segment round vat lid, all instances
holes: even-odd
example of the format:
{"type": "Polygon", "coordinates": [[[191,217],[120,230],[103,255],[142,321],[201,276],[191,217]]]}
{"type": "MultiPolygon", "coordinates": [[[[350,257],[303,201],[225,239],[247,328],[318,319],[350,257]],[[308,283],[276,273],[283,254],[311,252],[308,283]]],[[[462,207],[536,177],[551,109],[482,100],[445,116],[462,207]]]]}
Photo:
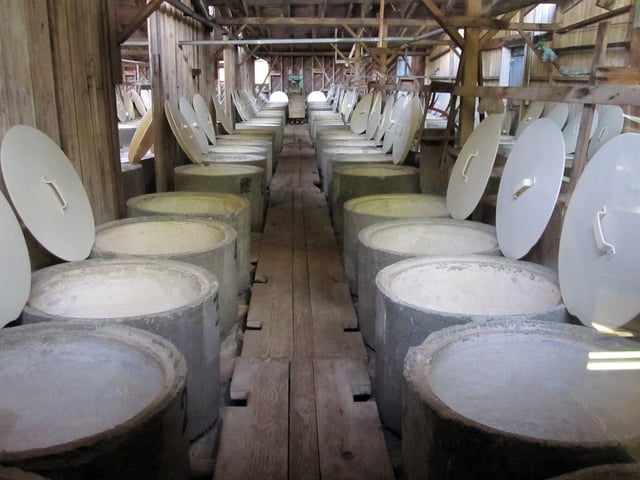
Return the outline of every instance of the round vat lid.
{"type": "Polygon", "coordinates": [[[182,149],[193,163],[199,164],[203,162],[203,156],[200,145],[194,135],[193,130],[188,124],[181,112],[167,100],[165,103],[165,113],[170,127],[182,149]]]}
{"type": "Polygon", "coordinates": [[[358,101],[358,93],[355,89],[350,91],[345,95],[344,110],[344,118],[347,123],[351,120],[353,112],[358,101]]]}
{"type": "Polygon", "coordinates": [[[216,144],[216,136],[213,122],[209,108],[204,97],[199,94],[195,94],[193,98],[193,106],[200,125],[202,129],[211,143],[212,144],[216,144]]]}
{"type": "Polygon", "coordinates": [[[391,151],[399,133],[398,127],[398,123],[404,125],[408,122],[410,122],[411,115],[410,104],[410,99],[406,94],[400,98],[396,99],[392,109],[388,128],[384,135],[383,144],[383,152],[388,153],[391,151]]]}
{"type": "Polygon", "coordinates": [[[139,94],[135,90],[131,90],[131,97],[134,105],[141,116],[144,116],[148,109],[146,107],[142,99],[139,94]]]}
{"type": "Polygon", "coordinates": [[[596,324],[612,328],[622,327],[640,314],[640,275],[640,253],[638,249],[640,242],[640,166],[636,155],[640,148],[640,134],[627,133],[613,139],[601,148],[588,163],[577,184],[566,212],[560,241],[559,260],[559,278],[564,300],[568,310],[586,325],[596,324]]]}
{"type": "Polygon", "coordinates": [[[373,94],[370,93],[361,98],[355,107],[351,119],[350,127],[352,132],[357,134],[361,134],[365,132],[368,125],[369,115],[373,101],[373,94]]]}
{"type": "Polygon", "coordinates": [[[323,92],[319,91],[313,91],[308,95],[307,100],[307,102],[312,103],[322,103],[327,101],[327,99],[323,92]]]}
{"type": "Polygon", "coordinates": [[[18,318],[29,296],[31,279],[30,261],[26,243],[19,224],[13,212],[4,195],[0,194],[0,242],[1,246],[0,255],[0,329],[8,323],[18,318]]]}
{"type": "Polygon", "coordinates": [[[516,133],[516,137],[519,137],[522,133],[529,125],[540,117],[543,111],[544,107],[544,102],[535,101],[530,104],[524,116],[521,120],[517,129],[516,133]]]}
{"type": "Polygon", "coordinates": [[[409,118],[409,122],[398,122],[396,125],[396,133],[394,142],[392,146],[392,160],[394,164],[403,164],[410,149],[422,114],[422,109],[419,97],[413,97],[410,102],[406,107],[405,115],[409,118]]]}
{"type": "Polygon", "coordinates": [[[133,136],[129,147],[128,156],[129,162],[133,164],[139,163],[146,152],[150,150],[154,142],[154,130],[151,128],[153,117],[151,108],[144,113],[140,123],[133,136]]]}
{"type": "Polygon", "coordinates": [[[55,142],[43,133],[32,127],[20,125],[12,128],[5,135],[0,153],[2,173],[12,202],[26,226],[34,236],[45,248],[58,257],[67,261],[78,261],[88,257],[95,238],[95,224],[89,200],[80,178],[68,158],[55,142]]]}
{"type": "Polygon", "coordinates": [[[127,122],[127,113],[124,102],[119,89],[116,85],[115,90],[116,111],[119,122],[127,122]]]}
{"type": "Polygon", "coordinates": [[[560,103],[554,107],[547,113],[542,117],[552,120],[561,130],[565,125],[568,117],[569,109],[567,103],[560,103]]]}
{"type": "Polygon", "coordinates": [[[621,133],[624,121],[623,112],[622,107],[615,105],[602,105],[598,107],[599,114],[597,126],[589,145],[588,154],[588,158],[592,158],[601,147],[610,140],[621,133]]]}
{"type": "Polygon", "coordinates": [[[223,106],[218,100],[217,95],[212,95],[212,99],[216,115],[217,120],[222,123],[222,125],[226,132],[229,134],[233,133],[234,129],[234,123],[231,117],[227,115],[223,106]]]}
{"type": "MultiPolygon", "coordinates": [[[[573,154],[576,148],[578,135],[582,117],[581,112],[578,112],[569,119],[563,130],[563,135],[565,142],[565,152],[568,154],[573,154]]],[[[596,110],[593,117],[591,131],[589,137],[590,140],[595,133],[598,125],[598,119],[599,115],[597,110],[596,110]]]]}
{"type": "Polygon", "coordinates": [[[191,129],[195,138],[198,142],[202,154],[206,154],[208,150],[208,143],[206,135],[200,124],[199,120],[194,109],[188,100],[184,97],[180,97],[179,102],[179,109],[184,118],[191,129]]]}
{"type": "Polygon", "coordinates": [[[376,92],[374,96],[371,108],[368,119],[367,126],[365,134],[367,139],[373,139],[379,124],[382,111],[382,96],[381,92],[376,92]]]}
{"type": "Polygon", "coordinates": [[[522,134],[515,143],[504,168],[498,192],[496,212],[496,225],[497,235],[501,250],[506,257],[517,259],[523,257],[540,238],[551,216],[559,194],[564,172],[565,148],[561,131],[553,121],[543,118],[535,121],[522,134]]]}
{"type": "Polygon", "coordinates": [[[387,131],[390,125],[391,121],[391,117],[395,103],[395,99],[394,95],[388,95],[385,105],[380,118],[379,123],[374,136],[376,143],[380,143],[380,142],[387,131]]]}
{"type": "Polygon", "coordinates": [[[136,118],[135,109],[130,91],[123,87],[121,90],[122,97],[124,104],[129,120],[132,120],[136,118]]]}
{"type": "Polygon", "coordinates": [[[473,211],[481,200],[492,172],[499,144],[502,121],[502,115],[490,115],[474,130],[463,146],[452,170],[447,189],[447,206],[452,217],[459,220],[466,219],[473,211]]]}

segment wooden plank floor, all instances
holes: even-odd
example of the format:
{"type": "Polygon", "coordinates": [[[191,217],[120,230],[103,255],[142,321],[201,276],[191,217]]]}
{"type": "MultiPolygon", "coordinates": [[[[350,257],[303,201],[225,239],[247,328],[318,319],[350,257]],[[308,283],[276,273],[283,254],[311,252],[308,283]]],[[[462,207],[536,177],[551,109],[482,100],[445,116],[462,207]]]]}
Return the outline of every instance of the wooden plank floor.
{"type": "Polygon", "coordinates": [[[393,475],[375,402],[369,398],[371,391],[366,352],[360,333],[356,331],[357,319],[345,280],[341,259],[323,195],[314,183],[318,181],[313,149],[310,144],[307,127],[288,125],[285,131],[284,145],[271,186],[269,207],[263,233],[253,237],[252,257],[257,263],[241,356],[235,363],[230,389],[231,406],[225,407],[214,478],[227,480],[274,479],[308,480],[319,479],[392,479],[393,475]]]}

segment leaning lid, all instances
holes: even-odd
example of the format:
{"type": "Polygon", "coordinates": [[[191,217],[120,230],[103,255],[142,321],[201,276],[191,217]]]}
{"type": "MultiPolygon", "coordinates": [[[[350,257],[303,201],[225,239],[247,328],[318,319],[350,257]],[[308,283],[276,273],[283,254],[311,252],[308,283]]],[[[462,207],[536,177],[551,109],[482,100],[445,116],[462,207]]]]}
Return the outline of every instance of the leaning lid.
{"type": "Polygon", "coordinates": [[[203,162],[203,156],[200,145],[194,135],[193,131],[179,110],[167,100],[165,103],[165,113],[170,127],[182,149],[192,162],[198,164],[203,162]]]}
{"type": "Polygon", "coordinates": [[[561,130],[564,127],[567,121],[569,110],[567,103],[560,103],[553,107],[550,111],[543,115],[544,118],[547,118],[555,122],[561,130]]]}
{"type": "Polygon", "coordinates": [[[564,173],[565,152],[562,132],[554,122],[545,118],[535,121],[522,133],[514,145],[503,171],[498,193],[496,212],[496,230],[501,250],[506,257],[518,259],[524,256],[539,239],[544,231],[553,212],[560,190],[564,173]]]}
{"type": "Polygon", "coordinates": [[[465,219],[471,214],[478,204],[485,190],[493,168],[499,144],[502,121],[502,115],[490,115],[473,131],[463,146],[459,154],[450,176],[447,192],[447,206],[452,217],[460,220],[465,219]]]}
{"type": "Polygon", "coordinates": [[[637,318],[640,311],[640,250],[640,167],[636,153],[640,150],[640,134],[626,133],[613,139],[601,148],[595,156],[589,161],[576,186],[566,212],[560,241],[559,260],[559,282],[568,311],[578,317],[584,325],[596,324],[611,328],[618,328],[637,318]]]}
{"type": "Polygon", "coordinates": [[[624,122],[624,113],[621,107],[617,105],[602,105],[598,107],[599,116],[596,130],[589,144],[588,153],[588,158],[592,158],[601,147],[614,137],[620,134],[622,130],[624,122]]]}
{"type": "Polygon", "coordinates": [[[538,119],[541,115],[543,111],[544,107],[544,102],[535,101],[530,104],[524,116],[521,120],[516,132],[516,137],[519,137],[523,132],[530,124],[538,119]]]}
{"type": "Polygon", "coordinates": [[[365,134],[368,139],[373,139],[379,124],[382,111],[382,92],[376,92],[374,96],[371,108],[368,119],[367,126],[365,134]]]}
{"type": "Polygon", "coordinates": [[[154,132],[151,127],[153,118],[152,110],[148,109],[142,118],[142,119],[132,138],[129,148],[128,155],[129,162],[132,164],[139,163],[146,152],[150,150],[154,143],[154,132]]]}
{"type": "Polygon", "coordinates": [[[411,114],[410,107],[410,99],[408,94],[396,99],[396,100],[391,111],[387,130],[384,134],[383,145],[383,149],[384,153],[390,153],[398,135],[398,123],[405,124],[409,119],[411,114]]]}
{"type": "Polygon", "coordinates": [[[63,260],[74,261],[85,259],[89,254],[95,238],[95,225],[90,203],[80,178],[68,158],[55,142],[43,133],[32,127],[20,125],[12,128],[5,135],[0,153],[2,172],[11,200],[24,223],[34,236],[46,249],[63,260]]]}
{"type": "Polygon", "coordinates": [[[406,122],[398,122],[396,125],[395,137],[392,148],[392,162],[397,165],[404,163],[411,147],[415,136],[418,124],[422,115],[422,109],[419,97],[413,97],[405,109],[404,115],[407,120],[406,122]]]}
{"type": "Polygon", "coordinates": [[[4,196],[0,193],[0,243],[1,247],[0,252],[0,329],[8,323],[18,318],[29,296],[31,279],[31,273],[29,256],[25,240],[18,222],[12,210],[4,196]]]}
{"type": "Polygon", "coordinates": [[[179,110],[190,128],[200,147],[202,154],[206,154],[208,150],[208,144],[207,137],[200,124],[200,122],[190,102],[184,97],[179,97],[179,110]]]}
{"type": "Polygon", "coordinates": [[[212,98],[217,120],[222,123],[223,127],[228,134],[232,134],[235,130],[233,121],[230,115],[227,115],[225,110],[222,104],[218,99],[216,95],[213,95],[212,98]]]}
{"type": "MultiPolygon", "coordinates": [[[[582,113],[578,112],[569,119],[563,130],[563,134],[565,142],[565,152],[568,154],[572,154],[575,152],[576,148],[580,125],[582,120],[582,113]]],[[[591,130],[589,135],[589,139],[592,138],[596,130],[598,122],[598,110],[594,111],[591,130]]]]}
{"type": "Polygon", "coordinates": [[[195,94],[193,98],[193,106],[201,127],[211,143],[216,144],[216,136],[212,118],[210,112],[210,111],[205,99],[199,94],[195,94]]]}
{"type": "Polygon", "coordinates": [[[364,133],[367,129],[369,116],[373,100],[373,94],[369,93],[362,98],[357,104],[354,109],[351,118],[350,128],[353,133],[360,134],[364,133]]]}

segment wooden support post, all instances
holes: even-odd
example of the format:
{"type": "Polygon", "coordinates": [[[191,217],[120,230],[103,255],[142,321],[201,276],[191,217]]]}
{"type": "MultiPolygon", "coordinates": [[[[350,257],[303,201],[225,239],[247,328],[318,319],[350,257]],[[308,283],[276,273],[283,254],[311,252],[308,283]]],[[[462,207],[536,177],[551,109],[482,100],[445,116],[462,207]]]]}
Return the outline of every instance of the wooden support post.
{"type": "MultiPolygon", "coordinates": [[[[231,116],[231,120],[235,125],[235,112],[233,102],[231,95],[232,91],[236,88],[237,51],[235,46],[231,45],[224,49],[223,55],[224,67],[224,79],[225,93],[223,103],[224,101],[224,107],[226,114],[231,116]]],[[[223,36],[225,40],[229,37],[223,36]]]]}
{"type": "MultiPolygon", "coordinates": [[[[633,0],[632,11],[632,18],[630,34],[630,48],[629,52],[630,58],[630,66],[636,68],[640,68],[640,0],[633,0]]],[[[640,116],[640,107],[633,107],[630,112],[636,116],[640,116]]]]}
{"type": "MultiPolygon", "coordinates": [[[[463,52],[464,58],[462,82],[466,87],[474,87],[478,85],[478,64],[480,48],[480,30],[476,28],[466,28],[465,33],[464,51],[463,52]]],[[[474,129],[476,96],[462,97],[460,117],[460,131],[459,144],[463,145],[474,129]]],[[[467,16],[480,16],[481,12],[481,3],[473,0],[467,0],[467,16]]]]}
{"type": "MultiPolygon", "coordinates": [[[[589,137],[596,106],[593,104],[586,104],[583,108],[581,122],[577,140],[575,155],[567,194],[571,195],[584,168],[586,163],[588,151],[589,137]]],[[[609,23],[607,21],[599,23],[596,40],[596,46],[593,58],[589,83],[591,85],[595,84],[597,66],[603,62],[606,52],[607,38],[609,23]]]]}

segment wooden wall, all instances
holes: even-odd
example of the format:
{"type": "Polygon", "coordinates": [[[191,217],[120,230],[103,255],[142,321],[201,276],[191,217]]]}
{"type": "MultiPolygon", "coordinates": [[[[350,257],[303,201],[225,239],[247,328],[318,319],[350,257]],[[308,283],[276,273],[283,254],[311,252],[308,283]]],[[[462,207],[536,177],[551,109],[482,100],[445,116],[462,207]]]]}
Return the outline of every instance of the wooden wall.
{"type": "Polygon", "coordinates": [[[164,111],[165,99],[177,105],[180,97],[184,96],[191,101],[195,93],[199,93],[207,100],[213,115],[212,97],[215,93],[217,71],[215,57],[217,50],[210,46],[178,46],[179,40],[213,39],[212,35],[205,32],[201,24],[187,17],[168,4],[163,4],[149,19],[150,56],[152,73],[153,114],[155,143],[154,148],[156,167],[156,185],[159,192],[173,189],[173,170],[175,166],[185,164],[187,160],[169,127],[164,111]],[[200,69],[200,75],[193,76],[193,69],[200,69]]]}
{"type": "Polygon", "coordinates": [[[0,27],[0,102],[4,106],[0,112],[0,141],[8,129],[17,124],[34,126],[48,135],[61,146],[80,175],[92,205],[95,220],[97,224],[118,218],[123,210],[114,90],[114,65],[115,13],[111,8],[113,3],[106,0],[1,0],[3,14],[0,27]]]}

